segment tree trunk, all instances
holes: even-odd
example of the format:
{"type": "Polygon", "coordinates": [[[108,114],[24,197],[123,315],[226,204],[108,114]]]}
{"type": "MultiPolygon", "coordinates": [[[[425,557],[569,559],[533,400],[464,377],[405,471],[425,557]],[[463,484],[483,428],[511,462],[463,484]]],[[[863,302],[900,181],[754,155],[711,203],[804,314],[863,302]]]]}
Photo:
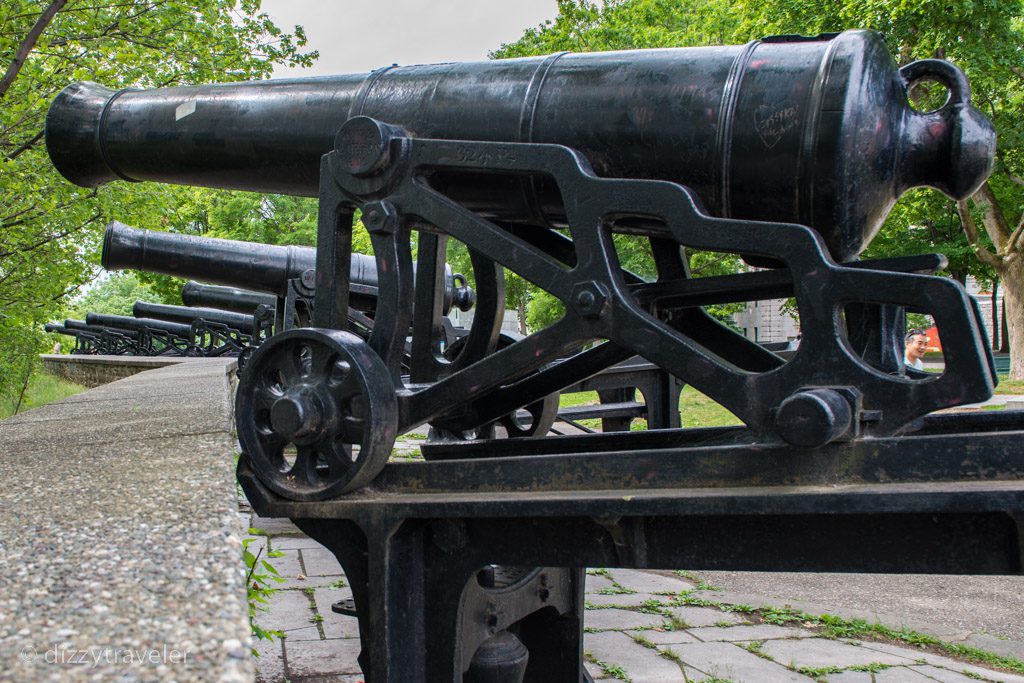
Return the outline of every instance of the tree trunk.
{"type": "Polygon", "coordinates": [[[1003,319],[1006,324],[1010,353],[1010,367],[1009,380],[1024,380],[1024,258],[1016,258],[1009,262],[1004,271],[1000,274],[1003,283],[1004,309],[1003,319]]]}
{"type": "Polygon", "coordinates": [[[1009,353],[1009,346],[1007,325],[1006,318],[1006,312],[1005,293],[1004,297],[1001,301],[1000,340],[999,352],[1004,353],[1009,353]]]}
{"type": "Polygon", "coordinates": [[[999,341],[1000,337],[1000,316],[998,306],[998,293],[1000,281],[999,278],[994,278],[992,286],[991,301],[992,331],[991,347],[993,351],[997,351],[1000,347],[999,341]]]}
{"type": "Polygon", "coordinates": [[[519,331],[520,334],[525,336],[529,334],[526,317],[527,311],[527,296],[522,296],[517,302],[517,307],[519,331]]]}

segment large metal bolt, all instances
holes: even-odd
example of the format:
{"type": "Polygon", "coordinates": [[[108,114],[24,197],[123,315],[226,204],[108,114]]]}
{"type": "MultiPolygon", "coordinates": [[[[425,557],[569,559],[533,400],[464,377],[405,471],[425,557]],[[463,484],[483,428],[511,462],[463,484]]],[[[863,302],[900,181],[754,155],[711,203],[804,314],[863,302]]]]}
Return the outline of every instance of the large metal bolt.
{"type": "Polygon", "coordinates": [[[370,233],[391,234],[395,232],[397,221],[397,212],[394,206],[388,202],[371,202],[363,207],[362,220],[364,225],[370,233]]]}
{"type": "Polygon", "coordinates": [[[344,168],[354,176],[365,177],[373,175],[380,171],[390,160],[389,152],[391,132],[388,127],[369,117],[357,116],[345,122],[340,129],[335,139],[335,148],[343,158],[344,168]]]}
{"type": "Polygon", "coordinates": [[[300,275],[300,282],[302,286],[308,290],[313,291],[315,290],[316,282],[316,273],[315,269],[305,269],[300,275]]]}
{"type": "Polygon", "coordinates": [[[571,298],[572,304],[577,313],[586,318],[597,318],[606,313],[609,307],[609,296],[604,285],[596,281],[585,281],[574,286],[571,298]]]}
{"type": "Polygon", "coordinates": [[[321,422],[321,415],[316,403],[306,396],[299,394],[290,394],[277,399],[272,405],[270,411],[270,420],[271,426],[276,433],[290,441],[298,443],[307,442],[318,435],[321,422]]]}
{"type": "Polygon", "coordinates": [[[787,442],[796,446],[812,448],[823,446],[847,434],[852,427],[853,413],[849,402],[839,393],[831,389],[812,389],[795,393],[780,404],[776,414],[776,425],[779,435],[787,442]]]}

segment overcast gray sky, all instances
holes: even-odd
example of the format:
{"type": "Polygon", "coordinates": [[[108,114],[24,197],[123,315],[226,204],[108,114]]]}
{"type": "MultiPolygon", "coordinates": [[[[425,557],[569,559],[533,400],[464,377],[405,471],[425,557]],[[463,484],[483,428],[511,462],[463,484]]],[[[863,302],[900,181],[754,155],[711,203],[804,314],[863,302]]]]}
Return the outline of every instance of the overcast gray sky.
{"type": "Polygon", "coordinates": [[[275,69],[275,77],[363,72],[395,63],[402,65],[451,61],[472,61],[486,59],[488,51],[519,38],[525,30],[557,15],[557,0],[264,0],[262,7],[282,29],[289,30],[296,24],[303,26],[309,39],[308,49],[320,50],[320,59],[312,69],[301,70],[275,69]]]}

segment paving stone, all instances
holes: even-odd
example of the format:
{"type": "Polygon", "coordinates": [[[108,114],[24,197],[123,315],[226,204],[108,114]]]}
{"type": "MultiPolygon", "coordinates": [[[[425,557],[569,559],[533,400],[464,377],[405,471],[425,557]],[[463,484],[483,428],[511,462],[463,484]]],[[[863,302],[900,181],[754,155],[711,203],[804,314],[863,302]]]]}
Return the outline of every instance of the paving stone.
{"type": "Polygon", "coordinates": [[[287,659],[289,678],[294,682],[313,676],[348,675],[358,675],[360,670],[357,660],[360,649],[359,639],[335,639],[297,643],[289,639],[285,643],[285,651],[287,659]]]}
{"type": "Polygon", "coordinates": [[[648,600],[656,600],[660,602],[665,601],[665,596],[661,596],[644,593],[615,593],[611,594],[590,594],[586,595],[586,602],[593,605],[625,607],[639,607],[648,600]]]}
{"type": "Polygon", "coordinates": [[[686,630],[671,630],[649,629],[643,631],[638,634],[648,641],[657,645],[689,643],[700,642],[686,630]]]}
{"type": "Polygon", "coordinates": [[[282,639],[275,638],[273,642],[266,640],[255,640],[254,647],[260,656],[256,659],[257,672],[256,677],[256,683],[278,683],[285,680],[285,666],[282,639]]]}
{"type": "Polygon", "coordinates": [[[956,672],[965,672],[1003,683],[1024,683],[1024,676],[1008,673],[995,671],[956,660],[952,658],[934,654],[917,648],[911,648],[870,641],[860,642],[862,647],[883,653],[905,657],[916,662],[922,662],[956,672]]]}
{"type": "Polygon", "coordinates": [[[275,550],[295,550],[300,549],[323,548],[323,546],[312,539],[307,537],[276,536],[271,538],[271,547],[275,550]]]}
{"type": "Polygon", "coordinates": [[[314,591],[314,595],[317,612],[323,619],[321,625],[326,638],[359,638],[358,619],[354,617],[335,613],[331,609],[331,605],[338,600],[352,597],[352,592],[349,588],[339,589],[319,588],[314,591]]]}
{"type": "Polygon", "coordinates": [[[941,683],[976,683],[978,679],[970,677],[964,674],[930,665],[918,665],[908,668],[924,675],[929,680],[941,683]]]}
{"type": "Polygon", "coordinates": [[[739,614],[734,612],[725,612],[716,608],[709,607],[683,606],[681,607],[669,608],[669,611],[677,621],[680,621],[690,627],[700,627],[713,626],[720,623],[737,624],[745,624],[749,622],[739,614]]]}
{"type": "Polygon", "coordinates": [[[807,638],[815,636],[812,632],[800,628],[778,626],[769,624],[760,624],[758,625],[740,625],[728,627],[703,627],[686,629],[690,634],[700,640],[705,642],[720,641],[736,642],[743,641],[760,641],[778,639],[807,638]]]}
{"type": "Polygon", "coordinates": [[[324,548],[305,549],[301,551],[303,563],[306,570],[306,575],[311,577],[316,576],[340,576],[343,572],[340,564],[333,554],[324,548]]]}
{"type": "Polygon", "coordinates": [[[584,623],[585,628],[601,630],[614,630],[643,629],[661,627],[666,623],[667,619],[660,615],[611,608],[607,609],[588,610],[585,614],[584,623]]]}
{"type": "MultiPolygon", "coordinates": [[[[278,572],[281,578],[294,578],[303,573],[299,560],[298,551],[294,550],[281,551],[285,554],[280,557],[267,557],[267,553],[265,549],[260,558],[261,560],[266,559],[278,572]]],[[[254,553],[261,546],[250,545],[250,551],[254,553]]]]}
{"type": "Polygon", "coordinates": [[[720,642],[665,645],[658,649],[670,652],[686,665],[703,673],[708,676],[726,679],[735,683],[808,683],[808,678],[787,669],[783,666],[753,654],[734,644],[720,642]]]}
{"type": "Polygon", "coordinates": [[[584,661],[584,667],[593,680],[612,680],[612,677],[604,672],[605,671],[591,661],[584,661]]]}
{"type": "Polygon", "coordinates": [[[585,633],[584,638],[584,651],[596,660],[621,667],[634,683],[681,683],[686,681],[683,669],[676,663],[661,656],[655,651],[637,644],[627,634],[612,632],[603,633],[585,633]]]}
{"type": "Polygon", "coordinates": [[[842,671],[844,672],[825,675],[824,680],[828,683],[874,683],[871,673],[862,671],[842,671]]]}
{"type": "Polygon", "coordinates": [[[933,683],[933,679],[916,670],[912,667],[901,667],[903,666],[885,669],[874,673],[874,679],[873,683],[933,683]]]}
{"type": "Polygon", "coordinates": [[[287,536],[292,536],[297,537],[305,535],[288,518],[272,518],[264,517],[254,514],[252,519],[251,526],[266,532],[270,537],[287,536]]]}
{"type": "Polygon", "coordinates": [[[678,576],[631,569],[613,569],[609,570],[614,581],[623,587],[631,589],[639,593],[662,593],[675,594],[696,588],[693,583],[685,580],[678,576]]]}
{"type": "Polygon", "coordinates": [[[776,661],[795,668],[807,666],[813,668],[836,666],[844,668],[875,663],[895,665],[914,663],[914,658],[891,654],[843,642],[818,638],[809,638],[798,640],[773,640],[765,642],[760,650],[776,661]]]}
{"type": "Polygon", "coordinates": [[[283,631],[291,637],[291,633],[297,630],[311,625],[314,614],[309,598],[301,590],[281,590],[270,596],[269,600],[270,610],[258,619],[265,628],[283,631]]]}
{"type": "Polygon", "coordinates": [[[586,575],[585,592],[588,594],[595,594],[604,589],[609,589],[613,587],[613,584],[610,578],[600,575],[586,575]]]}

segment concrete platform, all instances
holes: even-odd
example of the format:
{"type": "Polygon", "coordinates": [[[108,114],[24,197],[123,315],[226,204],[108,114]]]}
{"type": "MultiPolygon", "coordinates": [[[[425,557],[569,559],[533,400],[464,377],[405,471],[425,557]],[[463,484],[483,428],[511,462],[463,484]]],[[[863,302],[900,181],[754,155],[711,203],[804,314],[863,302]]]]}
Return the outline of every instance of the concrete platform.
{"type": "MultiPolygon", "coordinates": [[[[245,681],[254,676],[240,540],[242,531],[237,513],[231,393],[234,359],[195,359],[149,370],[0,422],[0,595],[0,680],[23,681],[106,680],[245,681]]],[[[104,360],[90,359],[100,367],[109,366],[104,360]]]]}

